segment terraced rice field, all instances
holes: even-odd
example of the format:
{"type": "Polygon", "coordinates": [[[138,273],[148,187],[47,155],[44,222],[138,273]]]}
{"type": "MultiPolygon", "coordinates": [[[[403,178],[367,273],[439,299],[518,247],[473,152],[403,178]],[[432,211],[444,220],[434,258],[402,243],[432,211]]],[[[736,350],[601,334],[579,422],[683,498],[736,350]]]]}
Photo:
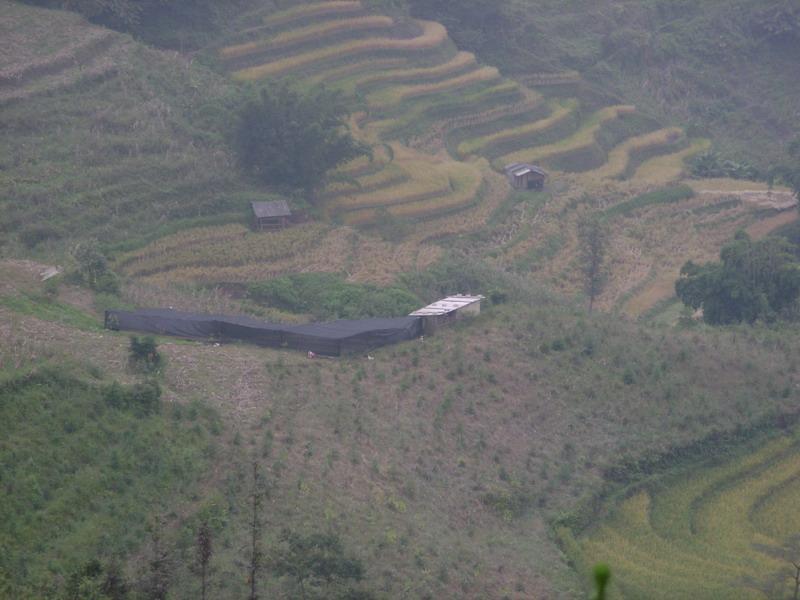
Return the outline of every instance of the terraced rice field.
{"type": "Polygon", "coordinates": [[[800,488],[800,434],[794,432],[771,441],[756,451],[666,479],[625,499],[607,520],[575,539],[567,532],[562,532],[577,564],[590,565],[597,561],[609,562],[614,572],[614,598],[635,599],[661,599],[690,598],[699,600],[731,598],[744,599],[790,598],[793,588],[791,563],[780,554],[792,537],[800,534],[800,503],[797,499],[800,488]]]}
{"type": "Polygon", "coordinates": [[[538,147],[528,148],[505,155],[493,162],[497,167],[516,162],[545,162],[554,158],[585,149],[595,144],[595,135],[606,121],[619,118],[621,115],[635,113],[635,107],[624,105],[606,107],[591,115],[574,134],[557,142],[538,147]]]}
{"type": "Polygon", "coordinates": [[[236,283],[263,280],[289,273],[302,272],[328,272],[344,274],[349,280],[388,285],[398,273],[428,267],[441,256],[441,249],[435,246],[414,243],[390,244],[375,238],[363,236],[349,227],[334,228],[319,224],[308,224],[268,234],[255,233],[240,224],[193,229],[162,238],[141,249],[120,257],[115,266],[119,271],[144,283],[158,286],[172,283],[215,284],[222,282],[236,283]]]}
{"type": "Polygon", "coordinates": [[[476,138],[465,141],[458,145],[457,152],[459,156],[465,156],[476,153],[484,153],[496,145],[540,133],[556,125],[575,111],[578,107],[578,102],[572,99],[561,101],[554,101],[549,104],[550,114],[545,118],[507,128],[476,138]]]}
{"type": "Polygon", "coordinates": [[[652,132],[631,138],[614,148],[608,155],[608,161],[602,166],[583,175],[600,179],[621,179],[625,177],[636,153],[645,152],[651,149],[674,146],[683,136],[683,129],[673,127],[652,132]]]}

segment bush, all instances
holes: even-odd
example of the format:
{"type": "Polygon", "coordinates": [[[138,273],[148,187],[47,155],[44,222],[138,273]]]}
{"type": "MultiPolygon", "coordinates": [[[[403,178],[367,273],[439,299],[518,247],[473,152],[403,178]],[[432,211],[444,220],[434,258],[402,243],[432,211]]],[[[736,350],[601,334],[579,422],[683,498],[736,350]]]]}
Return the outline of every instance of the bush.
{"type": "Polygon", "coordinates": [[[147,336],[140,338],[136,336],[131,336],[129,350],[129,365],[136,371],[148,373],[155,373],[160,371],[163,365],[163,358],[158,351],[155,339],[151,336],[147,336]]]}
{"type": "Polygon", "coordinates": [[[107,405],[114,409],[132,411],[141,416],[147,416],[159,412],[161,404],[161,388],[154,380],[129,386],[123,386],[116,381],[106,388],[103,395],[107,405]]]}

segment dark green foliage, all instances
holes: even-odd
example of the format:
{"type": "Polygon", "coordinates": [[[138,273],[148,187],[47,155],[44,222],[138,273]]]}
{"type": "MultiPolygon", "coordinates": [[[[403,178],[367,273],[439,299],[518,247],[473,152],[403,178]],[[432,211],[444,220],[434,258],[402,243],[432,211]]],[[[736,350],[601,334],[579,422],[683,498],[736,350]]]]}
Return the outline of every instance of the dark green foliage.
{"type": "Polygon", "coordinates": [[[123,386],[117,382],[113,383],[104,390],[104,398],[107,405],[114,409],[131,411],[140,416],[148,416],[160,411],[161,389],[157,382],[150,381],[143,383],[138,383],[131,386],[123,386]]]}
{"type": "Polygon", "coordinates": [[[178,503],[177,490],[192,491],[206,464],[210,440],[205,417],[186,425],[168,415],[137,415],[128,411],[111,409],[106,402],[107,389],[80,381],[65,370],[42,368],[0,383],[0,572],[0,581],[10,590],[4,598],[58,598],[78,586],[80,599],[97,597],[82,592],[91,589],[105,593],[97,598],[121,599],[124,581],[107,558],[118,557],[122,561],[144,542],[146,517],[160,503],[178,503]],[[101,556],[101,573],[93,560],[101,556]]]}
{"type": "Polygon", "coordinates": [[[69,576],[61,600],[124,600],[129,598],[130,587],[118,564],[103,565],[99,560],[93,559],[83,565],[69,576]]]}
{"type": "Polygon", "coordinates": [[[145,336],[143,337],[131,336],[129,348],[129,363],[132,368],[137,371],[147,373],[156,373],[160,371],[163,365],[163,358],[158,351],[156,342],[154,336],[145,336]]]}
{"type": "Polygon", "coordinates": [[[269,281],[248,285],[248,296],[255,302],[298,313],[310,313],[321,319],[379,317],[390,317],[407,315],[420,306],[421,302],[414,294],[400,286],[383,288],[365,284],[355,284],[347,282],[337,275],[321,273],[306,273],[283,276],[269,281]]]}
{"type": "Polygon", "coordinates": [[[118,277],[109,268],[107,259],[104,254],[100,251],[98,243],[94,240],[88,240],[77,245],[73,252],[73,256],[78,266],[75,275],[79,281],[93,290],[104,293],[115,294],[119,292],[119,284],[118,277]]]}
{"type": "Polygon", "coordinates": [[[223,16],[237,6],[245,4],[245,0],[229,0],[223,4],[212,0],[23,0],[27,3],[45,7],[72,10],[79,13],[94,22],[116,29],[132,33],[148,41],[184,49],[186,44],[193,46],[200,45],[205,39],[200,33],[210,33],[217,29],[223,16]]]}
{"type": "Polygon", "coordinates": [[[583,288],[589,302],[588,309],[592,313],[594,302],[602,292],[608,277],[608,269],[605,263],[605,257],[609,236],[607,224],[597,215],[590,215],[581,219],[578,225],[578,233],[581,269],[583,277],[583,288]]]}
{"type": "Polygon", "coordinates": [[[315,533],[304,536],[284,529],[281,534],[279,546],[274,549],[270,567],[274,574],[280,577],[288,577],[294,582],[302,598],[313,597],[336,598],[372,598],[371,594],[351,589],[352,585],[364,579],[364,567],[359,559],[347,556],[342,543],[338,535],[329,533],[325,534],[315,533]]]}
{"type": "Polygon", "coordinates": [[[739,162],[723,158],[716,152],[709,150],[698,155],[692,158],[689,162],[692,174],[697,177],[704,178],[719,178],[728,177],[736,179],[743,179],[754,180],[762,177],[762,173],[753,165],[747,162],[739,162]]]}
{"type": "Polygon", "coordinates": [[[346,127],[346,118],[349,113],[347,103],[341,93],[320,87],[306,93],[298,92],[284,85],[262,89],[259,95],[246,103],[241,110],[235,132],[235,147],[241,168],[267,185],[302,190],[310,193],[322,187],[328,171],[361,155],[369,154],[369,149],[352,137],[346,127]]]}
{"type": "Polygon", "coordinates": [[[769,238],[755,243],[743,232],[721,250],[721,262],[702,265],[687,262],[681,270],[681,277],[676,283],[677,296],[687,305],[695,309],[702,308],[707,323],[718,325],[742,322],[752,323],[757,320],[774,321],[781,313],[794,305],[800,293],[800,267],[794,254],[795,249],[785,240],[778,238],[769,238]]]}
{"type": "Polygon", "coordinates": [[[594,600],[605,600],[607,587],[611,577],[611,572],[609,566],[605,564],[598,564],[593,568],[593,573],[597,592],[594,600]]]}
{"type": "Polygon", "coordinates": [[[660,204],[671,204],[690,199],[694,196],[694,191],[688,185],[683,184],[665,188],[639,195],[632,199],[618,203],[605,210],[605,216],[609,218],[626,215],[638,209],[660,204]]]}

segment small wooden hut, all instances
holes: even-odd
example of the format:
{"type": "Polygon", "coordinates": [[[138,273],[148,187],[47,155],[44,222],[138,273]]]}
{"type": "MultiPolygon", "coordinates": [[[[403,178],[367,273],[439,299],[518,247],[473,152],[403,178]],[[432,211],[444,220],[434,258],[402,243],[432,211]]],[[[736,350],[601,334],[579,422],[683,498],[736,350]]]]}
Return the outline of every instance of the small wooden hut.
{"type": "Polygon", "coordinates": [[[547,177],[547,173],[539,167],[534,165],[523,163],[514,163],[505,167],[505,172],[511,186],[516,189],[543,190],[547,177]]]}
{"type": "Polygon", "coordinates": [[[292,216],[292,212],[285,200],[261,202],[251,202],[254,220],[253,223],[255,229],[261,231],[279,229],[285,228],[291,224],[292,216]]]}

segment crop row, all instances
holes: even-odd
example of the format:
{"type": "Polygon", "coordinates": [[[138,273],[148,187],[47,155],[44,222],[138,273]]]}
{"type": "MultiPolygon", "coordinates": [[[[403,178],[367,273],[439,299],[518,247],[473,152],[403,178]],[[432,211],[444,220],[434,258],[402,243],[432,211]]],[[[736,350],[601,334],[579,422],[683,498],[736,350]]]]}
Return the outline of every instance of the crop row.
{"type": "Polygon", "coordinates": [[[459,156],[465,156],[476,153],[496,144],[539,133],[555,126],[577,110],[578,104],[574,99],[564,101],[554,101],[550,103],[551,113],[546,118],[500,130],[488,135],[464,141],[458,145],[457,152],[459,156]]]}
{"type": "Polygon", "coordinates": [[[350,56],[377,51],[414,51],[430,49],[439,46],[447,40],[447,31],[443,26],[437,23],[428,21],[419,21],[422,28],[422,34],[414,38],[408,39],[373,38],[361,39],[335,45],[328,46],[303,53],[293,55],[260,65],[239,70],[234,73],[234,77],[239,80],[251,81],[288,72],[316,62],[324,61],[333,58],[341,59],[350,56]]]}
{"type": "Polygon", "coordinates": [[[480,87],[473,91],[456,94],[447,94],[419,101],[406,108],[402,114],[371,122],[368,127],[373,130],[383,139],[391,139],[406,134],[420,134],[434,122],[451,118],[469,113],[488,110],[499,105],[505,105],[517,99],[519,94],[519,86],[514,81],[504,81],[495,85],[480,87]]]}
{"type": "Polygon", "coordinates": [[[639,180],[654,184],[665,184],[679,179],[686,169],[685,162],[689,157],[700,153],[710,148],[710,141],[706,139],[696,139],[691,141],[689,147],[678,152],[653,158],[643,163],[636,171],[634,177],[639,180]]]}
{"type": "Polygon", "coordinates": [[[800,511],[795,496],[800,489],[800,450],[797,433],[773,441],[749,455],[718,466],[700,468],[692,474],[674,477],[648,491],[644,490],[624,500],[610,518],[578,540],[572,548],[580,553],[580,563],[589,564],[595,560],[603,560],[615,565],[618,590],[624,598],[665,598],[690,597],[699,599],[728,597],[745,598],[764,598],[758,586],[748,587],[744,581],[762,582],[784,566],[775,553],[795,530],[790,524],[800,526],[800,511]]]}
{"type": "Polygon", "coordinates": [[[397,165],[393,164],[389,164],[379,171],[365,175],[353,181],[334,182],[326,187],[324,196],[327,200],[350,194],[363,194],[391,186],[406,182],[410,179],[409,174],[397,165]]]}
{"type": "MultiPolygon", "coordinates": [[[[427,267],[440,257],[441,251],[438,247],[421,245],[413,243],[390,244],[373,237],[364,237],[346,226],[328,230],[298,254],[268,261],[255,261],[245,264],[189,266],[178,265],[170,270],[159,271],[141,278],[142,283],[158,285],[179,282],[202,284],[215,284],[223,282],[246,282],[263,280],[289,273],[304,272],[321,272],[348,273],[351,280],[387,284],[399,273],[427,267]]],[[[234,246],[242,242],[232,241],[234,246]]]]}
{"type": "Polygon", "coordinates": [[[649,148],[660,147],[668,147],[678,142],[683,137],[683,129],[675,127],[659,130],[631,138],[620,144],[609,152],[607,162],[601,167],[585,174],[599,179],[616,178],[622,178],[625,174],[631,159],[632,154],[649,148]]]}
{"type": "Polygon", "coordinates": [[[134,260],[123,259],[125,273],[132,276],[144,276],[178,267],[195,266],[219,266],[242,265],[254,262],[272,262],[307,250],[325,231],[327,227],[317,224],[307,224],[268,234],[253,232],[241,225],[205,228],[201,231],[191,230],[160,240],[141,250],[142,257],[134,260]],[[168,248],[164,249],[164,240],[168,248]],[[182,245],[178,240],[185,241],[182,245]]]}
{"type": "Polygon", "coordinates": [[[600,129],[604,122],[635,112],[635,107],[622,105],[606,107],[596,112],[572,135],[555,143],[526,149],[505,155],[495,161],[495,165],[500,166],[515,162],[538,162],[582,149],[595,143],[594,136],[600,129]]]}
{"type": "Polygon", "coordinates": [[[394,24],[393,18],[382,16],[364,16],[354,18],[333,20],[279,33],[269,38],[226,47],[220,50],[220,56],[226,60],[243,57],[256,53],[319,39],[331,34],[343,31],[357,31],[363,29],[391,28],[394,24]]]}
{"type": "Polygon", "coordinates": [[[455,90],[480,82],[490,82],[500,78],[500,72],[494,67],[483,67],[458,76],[431,83],[391,87],[369,95],[367,100],[370,107],[381,108],[408,100],[428,95],[455,90]]]}
{"type": "Polygon", "coordinates": [[[446,76],[466,68],[476,66],[476,60],[472,53],[460,51],[448,61],[434,66],[392,70],[362,75],[355,78],[355,87],[361,90],[369,86],[382,83],[389,83],[396,84],[422,80],[435,79],[446,76]]]}
{"type": "MultiPolygon", "coordinates": [[[[439,193],[432,193],[424,197],[416,198],[405,198],[403,202],[386,205],[387,209],[393,216],[414,219],[428,219],[452,211],[462,209],[474,203],[478,198],[482,182],[482,178],[479,173],[472,169],[461,169],[459,173],[455,173],[450,176],[447,189],[439,193]]],[[[348,224],[362,224],[374,221],[378,215],[377,208],[364,208],[346,213],[342,219],[348,224]]]]}
{"type": "Polygon", "coordinates": [[[351,62],[340,66],[323,70],[318,73],[303,78],[302,84],[309,87],[321,84],[332,84],[337,88],[349,90],[348,84],[342,82],[353,76],[360,78],[369,77],[371,73],[384,74],[391,71],[394,67],[401,67],[408,64],[408,59],[404,57],[381,58],[375,57],[368,59],[351,62]]]}
{"type": "Polygon", "coordinates": [[[36,77],[56,73],[78,62],[86,60],[105,49],[119,37],[111,30],[99,29],[88,29],[77,41],[63,47],[56,53],[24,63],[11,66],[0,70],[0,88],[16,86],[36,77]]]}

